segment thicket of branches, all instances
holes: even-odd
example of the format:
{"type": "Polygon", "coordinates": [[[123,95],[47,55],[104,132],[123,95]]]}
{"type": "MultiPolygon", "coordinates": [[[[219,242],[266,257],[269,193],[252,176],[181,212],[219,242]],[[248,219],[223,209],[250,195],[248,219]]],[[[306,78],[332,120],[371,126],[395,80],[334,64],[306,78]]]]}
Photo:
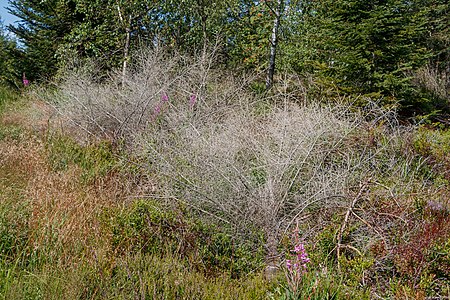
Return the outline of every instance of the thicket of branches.
{"type": "Polygon", "coordinates": [[[413,204],[407,196],[427,187],[429,179],[421,175],[422,162],[408,150],[408,129],[399,127],[395,112],[385,110],[373,103],[358,111],[345,104],[331,106],[298,99],[299,91],[288,92],[280,91],[275,95],[251,93],[246,87],[247,81],[235,79],[210,69],[212,56],[202,56],[197,60],[179,56],[171,58],[163,53],[141,52],[140,59],[131,67],[134,71],[125,78],[118,72],[108,83],[98,82],[82,71],[65,79],[50,96],[49,100],[65,121],[73,125],[72,131],[80,137],[106,139],[125,147],[133,166],[146,176],[139,191],[148,191],[135,196],[157,199],[169,206],[186,206],[194,213],[230,229],[237,238],[256,239],[263,233],[268,257],[277,257],[279,243],[295,226],[301,226],[304,240],[311,239],[332,223],[332,216],[351,212],[356,215],[347,216],[337,237],[338,255],[349,247],[361,253],[366,251],[374,244],[381,242],[388,247],[394,242],[391,229],[403,226],[413,204]],[[349,222],[364,222],[354,234],[344,242],[343,233],[349,222]]]}

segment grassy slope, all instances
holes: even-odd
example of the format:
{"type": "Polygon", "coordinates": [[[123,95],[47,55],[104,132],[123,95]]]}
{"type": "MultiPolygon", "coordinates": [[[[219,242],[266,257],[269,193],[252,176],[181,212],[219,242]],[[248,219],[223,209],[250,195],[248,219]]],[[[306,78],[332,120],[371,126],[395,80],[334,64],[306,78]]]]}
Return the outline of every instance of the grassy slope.
{"type": "MultiPolygon", "coordinates": [[[[17,105],[17,99],[13,94],[2,92],[0,107],[0,297],[6,299],[241,299],[293,299],[292,291],[287,291],[283,273],[270,284],[263,278],[261,269],[250,264],[238,265],[245,260],[250,260],[245,254],[246,249],[240,249],[242,256],[229,254],[230,245],[225,236],[210,229],[185,214],[183,210],[174,213],[164,212],[154,203],[125,200],[131,188],[120,170],[119,163],[106,143],[82,147],[67,138],[56,135],[49,136],[40,117],[30,117],[29,105],[17,105]],[[236,268],[243,271],[237,275],[236,268]]],[[[340,257],[341,274],[336,268],[336,263],[322,264],[328,251],[333,249],[334,238],[342,223],[343,215],[336,215],[336,223],[323,230],[315,243],[311,257],[315,265],[300,286],[299,299],[362,299],[379,295],[401,299],[423,298],[439,286],[439,296],[449,296],[449,282],[435,277],[448,276],[450,245],[447,215],[434,212],[426,207],[429,198],[449,199],[445,188],[437,191],[430,186],[430,193],[420,195],[414,200],[421,213],[410,216],[422,220],[409,222],[412,234],[396,247],[393,267],[375,265],[375,261],[382,263],[383,245],[373,245],[374,250],[363,257],[354,256],[350,250],[340,257]],[[389,274],[383,273],[387,269],[393,270],[389,274]]],[[[448,157],[445,150],[448,145],[448,131],[429,132],[423,129],[413,141],[418,152],[425,157],[430,157],[430,171],[437,167],[444,176],[437,176],[437,180],[448,180],[448,157]]],[[[375,188],[369,205],[376,204],[391,209],[392,198],[379,199],[375,188]]],[[[33,114],[45,106],[33,103],[33,114]]],[[[347,236],[358,229],[355,221],[347,236]]],[[[399,201],[412,201],[409,194],[399,201]]]]}

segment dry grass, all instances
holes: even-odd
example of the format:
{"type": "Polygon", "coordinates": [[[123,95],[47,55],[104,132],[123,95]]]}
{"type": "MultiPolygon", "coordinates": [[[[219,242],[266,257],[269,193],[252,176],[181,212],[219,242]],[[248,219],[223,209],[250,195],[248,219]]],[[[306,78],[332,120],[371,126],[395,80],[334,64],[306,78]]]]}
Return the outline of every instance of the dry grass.
{"type": "MultiPolygon", "coordinates": [[[[100,249],[99,246],[107,241],[102,233],[98,218],[102,211],[107,207],[114,207],[120,204],[123,197],[123,187],[116,175],[111,174],[103,179],[103,185],[100,181],[87,185],[81,181],[81,171],[77,166],[71,165],[67,170],[55,171],[51,166],[47,158],[47,151],[43,140],[26,130],[35,130],[47,123],[40,118],[31,119],[23,117],[28,115],[28,108],[23,111],[10,113],[2,117],[2,126],[21,126],[25,128],[20,140],[11,140],[7,138],[0,141],[0,154],[1,176],[11,178],[11,188],[16,189],[22,200],[26,202],[31,214],[27,225],[31,234],[29,238],[30,252],[41,252],[62,262],[69,263],[71,259],[78,257],[82,251],[89,256],[92,249],[100,249]],[[21,186],[14,186],[14,182],[21,182],[21,186]]],[[[40,116],[46,116],[46,110],[42,110],[40,116]]],[[[37,103],[38,107],[42,107],[42,104],[37,103]]]]}
{"type": "Polygon", "coordinates": [[[414,83],[425,90],[431,92],[435,96],[441,99],[446,99],[448,104],[450,100],[449,89],[450,91],[450,78],[448,77],[448,73],[443,72],[439,72],[434,66],[427,65],[419,69],[414,75],[414,83]]]}
{"type": "MultiPolygon", "coordinates": [[[[50,145],[45,144],[53,140],[32,133],[25,130],[17,139],[8,137],[0,139],[0,209],[8,208],[16,211],[6,217],[14,217],[21,213],[18,209],[20,205],[12,202],[21,201],[26,208],[22,223],[12,218],[6,229],[16,232],[16,226],[22,226],[26,245],[11,257],[1,256],[0,282],[0,296],[9,299],[81,299],[127,298],[145,294],[156,299],[176,297],[182,299],[215,299],[219,297],[225,299],[259,299],[267,293],[267,283],[259,275],[239,282],[232,280],[224,274],[224,278],[210,278],[186,266],[184,258],[161,255],[119,254],[115,253],[111,246],[111,229],[102,218],[106,217],[115,218],[110,212],[119,212],[127,209],[124,196],[130,194],[129,181],[117,172],[111,172],[88,183],[82,181],[82,170],[77,165],[69,163],[67,168],[55,171],[48,158],[50,145]]],[[[21,113],[12,112],[2,116],[2,126],[25,126],[34,130],[40,122],[39,118],[25,121],[21,113]]]]}

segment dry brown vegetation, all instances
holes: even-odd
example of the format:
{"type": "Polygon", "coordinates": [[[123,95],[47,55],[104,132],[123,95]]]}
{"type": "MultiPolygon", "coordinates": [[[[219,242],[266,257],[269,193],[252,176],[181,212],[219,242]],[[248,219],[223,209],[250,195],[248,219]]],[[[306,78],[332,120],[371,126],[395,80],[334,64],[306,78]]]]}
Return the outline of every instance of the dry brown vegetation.
{"type": "Polygon", "coordinates": [[[30,206],[31,212],[28,227],[33,234],[30,238],[30,246],[33,251],[44,251],[51,257],[65,260],[69,260],[82,249],[76,249],[66,245],[78,245],[83,246],[84,250],[105,242],[100,236],[100,228],[97,218],[99,214],[106,206],[117,205],[119,200],[115,195],[113,188],[96,185],[83,185],[80,181],[80,170],[75,166],[70,166],[67,170],[55,172],[50,166],[46,157],[46,150],[42,140],[31,136],[27,139],[16,143],[6,139],[0,142],[1,163],[3,170],[2,174],[8,174],[23,184],[20,191],[21,197],[30,206]],[[68,252],[61,256],[60,248],[68,252]]]}
{"type": "MultiPolygon", "coordinates": [[[[54,161],[56,143],[68,143],[65,139],[59,139],[61,127],[44,128],[40,126],[62,123],[60,119],[48,120],[49,107],[41,103],[30,102],[17,110],[10,110],[2,115],[1,125],[5,132],[0,141],[0,208],[10,210],[1,216],[7,224],[0,224],[1,244],[1,272],[0,296],[10,299],[61,299],[98,298],[123,296],[149,294],[156,298],[181,295],[185,298],[215,298],[211,295],[222,295],[224,299],[248,299],[245,295],[257,295],[265,292],[266,282],[257,276],[238,284],[223,279],[205,277],[203,272],[198,272],[184,265],[178,256],[173,256],[162,249],[161,255],[147,256],[128,250],[124,252],[114,245],[110,222],[122,214],[126,216],[129,209],[133,210],[133,197],[147,189],[148,182],[131,191],[139,180],[136,176],[129,176],[118,171],[111,171],[100,176],[95,176],[88,181],[83,179],[84,167],[73,161],[68,161],[64,168],[59,168],[54,161]],[[119,290],[108,288],[108,282],[116,280],[117,272],[123,277],[123,287],[119,290]],[[127,279],[139,275],[137,283],[127,279]],[[30,111],[37,117],[28,119],[30,111]],[[20,128],[17,134],[9,128],[20,128]],[[44,109],[36,112],[36,107],[44,109]],[[142,269],[143,264],[149,269],[142,269]],[[8,248],[10,240],[12,247],[8,248]]],[[[70,147],[77,147],[69,143],[63,151],[72,151],[70,147]]],[[[127,236],[122,238],[127,243],[127,236]]]]}

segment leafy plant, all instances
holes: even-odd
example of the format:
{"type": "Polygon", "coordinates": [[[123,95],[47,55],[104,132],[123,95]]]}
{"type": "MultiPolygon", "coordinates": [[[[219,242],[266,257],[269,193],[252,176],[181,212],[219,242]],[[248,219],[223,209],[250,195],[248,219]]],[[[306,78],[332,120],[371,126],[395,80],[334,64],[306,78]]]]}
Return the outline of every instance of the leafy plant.
{"type": "Polygon", "coordinates": [[[150,254],[160,256],[173,255],[185,258],[187,263],[208,274],[214,274],[228,271],[231,277],[240,277],[258,270],[263,266],[264,254],[260,249],[254,249],[251,244],[237,241],[229,234],[214,227],[209,226],[186,216],[186,212],[181,211],[173,212],[168,211],[154,201],[140,200],[118,214],[110,212],[117,215],[109,220],[109,225],[112,231],[112,247],[114,251],[126,255],[133,253],[150,254]]]}

